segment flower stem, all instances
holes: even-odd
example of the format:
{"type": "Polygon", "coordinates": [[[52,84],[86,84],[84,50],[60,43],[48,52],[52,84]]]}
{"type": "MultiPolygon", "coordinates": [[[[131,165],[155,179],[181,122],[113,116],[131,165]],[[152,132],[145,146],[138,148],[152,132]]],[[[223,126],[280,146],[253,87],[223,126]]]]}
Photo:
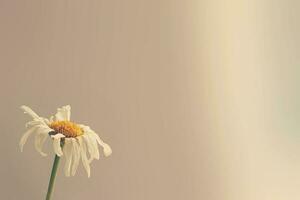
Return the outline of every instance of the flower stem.
{"type": "Polygon", "coordinates": [[[54,188],[54,184],[55,180],[58,167],[60,159],[60,157],[56,155],[55,156],[52,169],[49,183],[48,188],[46,199],[46,200],[50,200],[51,198],[52,193],[54,188]]]}

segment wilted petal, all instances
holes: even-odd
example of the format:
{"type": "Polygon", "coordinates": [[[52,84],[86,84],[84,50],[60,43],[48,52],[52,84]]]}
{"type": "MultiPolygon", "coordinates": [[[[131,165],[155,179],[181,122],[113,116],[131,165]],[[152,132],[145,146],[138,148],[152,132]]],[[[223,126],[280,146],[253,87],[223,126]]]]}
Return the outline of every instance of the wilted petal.
{"type": "Polygon", "coordinates": [[[70,105],[66,105],[66,106],[61,107],[63,108],[59,108],[58,107],[57,112],[55,115],[56,121],[62,121],[66,120],[70,121],[71,109],[70,105]]]}
{"type": "Polygon", "coordinates": [[[90,158],[88,159],[89,163],[94,159],[97,159],[98,160],[100,156],[99,157],[99,152],[97,143],[96,138],[93,137],[92,134],[90,134],[86,133],[83,137],[86,143],[88,151],[90,155],[90,158]]]}
{"type": "Polygon", "coordinates": [[[66,160],[65,162],[64,171],[66,176],[69,177],[70,175],[71,168],[72,156],[72,144],[71,139],[67,138],[66,137],[65,142],[63,149],[64,155],[66,160]]]}
{"type": "Polygon", "coordinates": [[[38,119],[39,117],[32,109],[27,106],[23,105],[20,107],[24,112],[25,113],[26,113],[30,115],[33,119],[38,119]]]}
{"type": "Polygon", "coordinates": [[[74,176],[75,175],[79,164],[80,158],[81,152],[80,154],[79,146],[76,139],[75,138],[71,138],[73,150],[72,149],[73,158],[73,162],[71,172],[72,176],[74,176]]]}
{"type": "Polygon", "coordinates": [[[81,137],[78,138],[78,139],[80,147],[81,157],[83,165],[87,173],[88,177],[90,177],[90,168],[88,160],[86,155],[86,151],[87,151],[85,143],[83,142],[81,137]]]}
{"type": "Polygon", "coordinates": [[[35,127],[31,127],[33,128],[28,129],[24,134],[21,139],[19,144],[21,152],[23,151],[23,147],[27,140],[30,135],[38,128],[35,127]]]}
{"type": "Polygon", "coordinates": [[[42,151],[42,148],[47,138],[49,137],[47,133],[46,134],[44,133],[39,133],[35,135],[35,147],[38,152],[43,156],[47,156],[47,154],[42,151]]]}
{"type": "Polygon", "coordinates": [[[63,155],[62,149],[60,143],[61,145],[61,138],[62,138],[66,137],[62,134],[58,133],[59,134],[51,135],[51,136],[53,139],[53,145],[54,151],[59,157],[63,155]]]}
{"type": "Polygon", "coordinates": [[[112,154],[112,150],[110,146],[102,141],[100,137],[95,132],[94,135],[96,139],[99,144],[99,145],[103,147],[103,152],[106,157],[111,155],[112,154]]]}

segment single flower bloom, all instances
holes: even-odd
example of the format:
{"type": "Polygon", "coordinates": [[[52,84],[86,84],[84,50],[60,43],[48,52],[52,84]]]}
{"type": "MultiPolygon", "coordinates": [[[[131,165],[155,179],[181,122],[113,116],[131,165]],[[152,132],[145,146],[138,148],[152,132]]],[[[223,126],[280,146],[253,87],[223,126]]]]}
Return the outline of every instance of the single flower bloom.
{"type": "Polygon", "coordinates": [[[26,124],[27,130],[22,137],[20,141],[20,145],[21,151],[23,151],[23,147],[30,135],[35,134],[35,139],[34,143],[36,150],[43,156],[47,155],[41,150],[47,138],[52,138],[53,148],[56,155],[60,157],[64,155],[65,157],[65,162],[64,171],[66,176],[75,175],[81,158],[81,160],[89,178],[90,176],[90,164],[94,159],[98,160],[100,156],[99,154],[98,143],[103,149],[104,156],[109,156],[112,152],[110,146],[102,141],[98,135],[88,126],[74,123],[70,121],[71,109],[69,105],[58,108],[56,114],[48,119],[39,116],[30,108],[24,105],[20,108],[34,119],[26,124]]]}

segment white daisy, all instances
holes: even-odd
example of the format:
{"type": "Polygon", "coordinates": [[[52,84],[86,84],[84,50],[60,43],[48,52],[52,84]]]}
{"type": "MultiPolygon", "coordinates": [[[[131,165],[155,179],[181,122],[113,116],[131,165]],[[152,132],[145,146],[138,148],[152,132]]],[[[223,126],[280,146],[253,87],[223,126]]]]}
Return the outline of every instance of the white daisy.
{"type": "Polygon", "coordinates": [[[49,119],[38,116],[33,110],[26,106],[21,106],[22,110],[33,118],[33,120],[26,123],[27,130],[20,140],[20,145],[21,151],[23,151],[23,147],[30,135],[35,134],[35,140],[34,144],[36,149],[43,157],[47,155],[41,150],[46,140],[49,136],[52,138],[53,148],[56,155],[60,157],[64,155],[65,157],[65,162],[64,171],[66,176],[75,175],[78,166],[81,158],[84,167],[89,177],[90,177],[90,164],[93,159],[99,159],[98,143],[103,149],[104,156],[109,156],[112,152],[110,146],[102,141],[98,135],[88,126],[74,123],[70,121],[71,107],[68,105],[57,109],[57,113],[49,119]],[[89,157],[86,155],[89,154],[89,157]]]}

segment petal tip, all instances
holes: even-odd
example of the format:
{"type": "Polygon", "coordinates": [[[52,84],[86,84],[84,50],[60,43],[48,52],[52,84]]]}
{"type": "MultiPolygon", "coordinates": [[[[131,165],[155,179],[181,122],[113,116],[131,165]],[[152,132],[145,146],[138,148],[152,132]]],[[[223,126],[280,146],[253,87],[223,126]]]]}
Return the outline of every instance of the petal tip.
{"type": "Polygon", "coordinates": [[[112,154],[112,150],[110,146],[106,144],[105,144],[103,148],[104,155],[107,157],[111,155],[112,154]]]}

